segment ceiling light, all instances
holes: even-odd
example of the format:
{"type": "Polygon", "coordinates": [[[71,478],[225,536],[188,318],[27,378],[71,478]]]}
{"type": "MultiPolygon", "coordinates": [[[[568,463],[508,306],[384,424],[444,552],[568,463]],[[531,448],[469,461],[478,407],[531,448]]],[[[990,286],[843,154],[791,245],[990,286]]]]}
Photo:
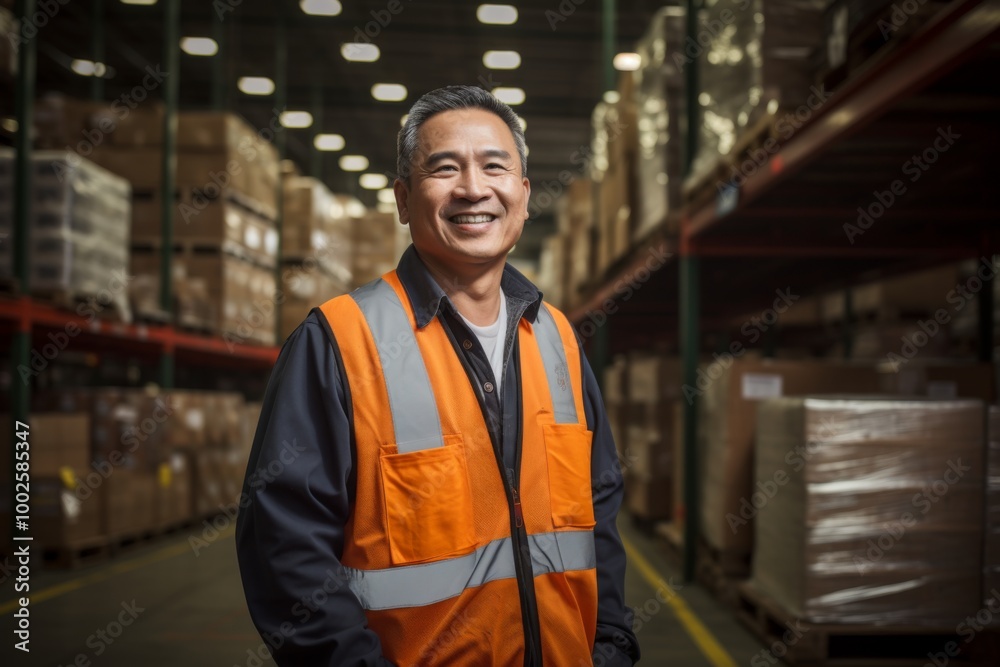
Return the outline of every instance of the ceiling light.
{"type": "Polygon", "coordinates": [[[362,188],[370,190],[380,190],[386,187],[388,183],[388,179],[384,174],[374,173],[365,173],[360,176],[359,181],[362,188]]]}
{"type": "Polygon", "coordinates": [[[345,140],[340,134],[317,134],[314,139],[314,146],[317,150],[324,151],[337,151],[342,150],[345,146],[345,140]]]}
{"type": "Polygon", "coordinates": [[[623,71],[634,71],[640,68],[641,62],[641,58],[639,54],[631,52],[623,52],[614,56],[613,65],[616,70],[623,71]]]}
{"type": "Polygon", "coordinates": [[[284,127],[293,129],[306,128],[311,126],[313,122],[313,117],[309,112],[303,111],[286,110],[280,113],[279,118],[280,123],[284,127]]]}
{"type": "Polygon", "coordinates": [[[378,191],[377,195],[377,199],[379,203],[388,204],[395,204],[395,196],[393,188],[385,188],[378,191]]]}
{"type": "Polygon", "coordinates": [[[275,89],[275,84],[270,78],[264,77],[241,77],[238,81],[238,86],[239,90],[248,95],[269,95],[273,93],[275,89]]]}
{"type": "Polygon", "coordinates": [[[374,62],[378,60],[380,56],[380,50],[376,45],[364,43],[356,42],[342,44],[341,49],[341,53],[345,60],[353,62],[374,62]]]}
{"type": "Polygon", "coordinates": [[[0,120],[0,127],[7,131],[12,133],[17,131],[18,127],[18,122],[16,118],[10,117],[5,117],[0,120]]]}
{"type": "Polygon", "coordinates": [[[181,39],[180,47],[185,53],[195,56],[213,56],[217,54],[218,50],[218,45],[216,41],[210,38],[204,37],[185,37],[181,39]]]}
{"type": "Polygon", "coordinates": [[[525,132],[527,128],[527,124],[526,120],[522,117],[518,116],[518,121],[522,129],[522,132],[525,132]]]}
{"type": "Polygon", "coordinates": [[[82,76],[90,76],[103,77],[106,72],[106,66],[102,63],[84,59],[74,59],[71,64],[71,69],[76,73],[82,76]]]}
{"type": "Polygon", "coordinates": [[[363,217],[367,211],[365,206],[357,199],[351,199],[346,205],[345,210],[348,217],[357,218],[363,217]]]}
{"type": "Polygon", "coordinates": [[[482,4],[477,9],[477,18],[480,22],[485,24],[508,25],[515,23],[518,17],[518,11],[513,5],[482,4]]]}
{"type": "Polygon", "coordinates": [[[407,89],[402,84],[386,83],[379,83],[372,86],[371,93],[374,99],[381,101],[388,101],[393,102],[405,100],[407,96],[407,89]]]}
{"type": "Polygon", "coordinates": [[[603,101],[609,104],[615,104],[620,101],[621,96],[619,92],[614,90],[607,90],[603,95],[603,101]]]}
{"type": "Polygon", "coordinates": [[[512,87],[500,87],[492,89],[492,94],[501,101],[509,105],[517,105],[522,104],[525,100],[525,94],[524,89],[512,87]]]}
{"type": "Polygon", "coordinates": [[[342,170],[352,172],[363,171],[368,168],[369,162],[366,157],[359,155],[345,155],[340,157],[339,161],[339,165],[342,170]]]}
{"type": "Polygon", "coordinates": [[[491,69],[504,70],[510,70],[518,68],[522,62],[519,53],[515,51],[487,51],[483,56],[483,62],[484,66],[491,69]]]}
{"type": "Polygon", "coordinates": [[[325,16],[336,16],[340,14],[342,10],[342,4],[337,0],[301,0],[299,4],[303,12],[308,15],[325,16]]]}
{"type": "Polygon", "coordinates": [[[401,126],[405,125],[408,119],[409,115],[410,114],[403,114],[405,115],[401,116],[400,123],[401,126]]]}
{"type": "Polygon", "coordinates": [[[145,6],[150,6],[155,5],[157,0],[121,0],[122,4],[130,5],[145,6]]]}

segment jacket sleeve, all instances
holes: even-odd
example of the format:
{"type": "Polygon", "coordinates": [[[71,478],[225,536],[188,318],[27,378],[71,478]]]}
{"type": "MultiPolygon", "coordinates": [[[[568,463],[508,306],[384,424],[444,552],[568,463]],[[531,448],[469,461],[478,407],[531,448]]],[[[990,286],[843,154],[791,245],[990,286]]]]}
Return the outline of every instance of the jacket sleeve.
{"type": "Polygon", "coordinates": [[[632,613],[625,607],[624,594],[626,556],[616,523],[616,518],[623,498],[624,488],[621,470],[601,394],[591,367],[581,350],[584,384],[584,404],[588,427],[593,433],[592,458],[592,478],[593,500],[596,523],[594,530],[595,537],[598,593],[598,614],[593,661],[597,667],[631,667],[640,657],[639,646],[631,625],[632,613]]]}
{"type": "Polygon", "coordinates": [[[344,529],[353,496],[351,422],[334,341],[325,321],[314,310],[285,342],[268,381],[241,497],[236,534],[237,555],[247,603],[253,621],[279,666],[303,665],[385,667],[391,664],[383,658],[379,637],[366,626],[366,617],[355,595],[347,586],[340,560],[344,544],[344,529]]]}

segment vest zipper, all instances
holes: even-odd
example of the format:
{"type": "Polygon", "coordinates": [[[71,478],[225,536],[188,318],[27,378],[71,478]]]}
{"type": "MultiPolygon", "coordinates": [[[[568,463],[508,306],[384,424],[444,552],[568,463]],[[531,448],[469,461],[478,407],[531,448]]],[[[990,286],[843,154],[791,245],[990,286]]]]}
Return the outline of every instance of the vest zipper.
{"type": "MultiPolygon", "coordinates": [[[[516,578],[519,592],[525,641],[525,667],[542,667],[541,646],[537,608],[534,594],[533,579],[529,557],[527,573],[523,555],[529,552],[518,490],[518,474],[504,465],[500,444],[500,434],[496,433],[490,422],[484,394],[474,372],[461,350],[448,323],[442,321],[451,343],[465,370],[473,388],[490,437],[498,468],[504,482],[510,519],[516,578]]],[[[523,413],[521,404],[520,387],[518,383],[516,469],[520,469],[521,461],[523,413]]],[[[512,355],[519,340],[516,333],[511,350],[512,355]]]]}

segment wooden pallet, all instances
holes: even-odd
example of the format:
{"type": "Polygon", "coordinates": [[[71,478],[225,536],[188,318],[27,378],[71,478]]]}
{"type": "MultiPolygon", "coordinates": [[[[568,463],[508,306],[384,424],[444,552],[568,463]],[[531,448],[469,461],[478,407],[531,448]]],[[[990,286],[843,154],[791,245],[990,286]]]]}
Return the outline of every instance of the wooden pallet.
{"type": "MultiPolygon", "coordinates": [[[[276,265],[276,259],[261,251],[256,251],[232,239],[220,239],[216,237],[207,238],[175,238],[171,245],[175,254],[184,257],[228,255],[269,270],[274,269],[276,265]]],[[[163,244],[160,237],[139,236],[132,239],[130,244],[131,252],[152,254],[159,252],[163,244]]]]}
{"type": "Polygon", "coordinates": [[[91,539],[64,545],[52,545],[46,546],[40,550],[42,565],[47,569],[75,569],[106,560],[111,554],[106,537],[100,536],[91,539]]]}
{"type": "Polygon", "coordinates": [[[702,541],[696,551],[696,562],[695,575],[697,580],[715,597],[728,606],[736,606],[736,586],[743,582],[750,574],[750,556],[744,552],[732,550],[721,550],[714,548],[702,541]]]}
{"type": "Polygon", "coordinates": [[[82,305],[87,305],[87,312],[93,312],[97,319],[112,322],[131,322],[131,313],[128,307],[126,295],[122,295],[106,304],[100,302],[98,295],[82,293],[69,289],[52,289],[32,288],[32,296],[37,300],[65,310],[76,312],[78,307],[82,305]]]}
{"type": "Polygon", "coordinates": [[[961,649],[959,656],[947,658],[947,664],[965,667],[997,667],[997,630],[980,632],[971,643],[956,634],[956,627],[935,627],[931,626],[813,623],[801,620],[749,583],[735,586],[737,618],[764,643],[772,656],[779,657],[791,665],[813,667],[923,667],[931,662],[931,655],[942,652],[951,641],[961,649]]]}

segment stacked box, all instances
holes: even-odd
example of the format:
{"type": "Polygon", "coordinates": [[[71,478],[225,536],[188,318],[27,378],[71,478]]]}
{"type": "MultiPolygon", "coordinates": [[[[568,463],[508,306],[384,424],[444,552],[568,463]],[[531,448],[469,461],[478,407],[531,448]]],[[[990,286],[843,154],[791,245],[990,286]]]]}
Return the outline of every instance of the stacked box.
{"type": "Polygon", "coordinates": [[[170,528],[184,523],[192,517],[192,499],[191,472],[187,457],[182,452],[173,452],[157,471],[154,498],[154,527],[161,530],[170,528]]]}
{"type": "Polygon", "coordinates": [[[677,433],[677,405],[681,387],[680,365],[678,359],[656,355],[637,355],[630,358],[628,373],[629,417],[627,461],[629,476],[628,507],[634,516],[651,520],[665,520],[672,518],[673,484],[674,466],[672,461],[677,433]]]}
{"type": "MultiPolygon", "coordinates": [[[[637,125],[636,198],[634,237],[637,241],[668,220],[668,214],[675,214],[681,206],[681,187],[684,175],[682,131],[686,123],[686,103],[683,72],[674,60],[673,55],[682,51],[685,31],[683,10],[672,7],[660,9],[653,17],[648,30],[636,49],[641,58],[641,67],[635,73],[637,125]]],[[[675,226],[667,229],[675,232],[675,226]]]]}
{"type": "Polygon", "coordinates": [[[576,305],[581,300],[583,287],[593,278],[593,268],[594,264],[592,236],[593,229],[592,184],[590,180],[585,178],[579,178],[569,184],[565,193],[557,202],[556,222],[559,233],[565,238],[568,267],[568,305],[576,305]]]}
{"type": "Polygon", "coordinates": [[[116,469],[104,482],[101,495],[102,505],[102,533],[112,540],[133,537],[152,531],[156,526],[156,512],[155,507],[156,479],[152,471],[144,470],[116,469]]]}
{"type": "Polygon", "coordinates": [[[333,279],[346,287],[351,283],[352,240],[354,223],[346,210],[348,197],[332,194],[323,183],[312,177],[287,177],[284,182],[282,241],[282,259],[286,261],[313,258],[316,264],[333,279]]]}
{"type": "Polygon", "coordinates": [[[791,616],[812,622],[955,626],[956,620],[977,613],[982,597],[980,574],[984,489],[983,452],[983,403],[972,400],[939,401],[837,397],[798,397],[767,400],[760,405],[757,426],[756,498],[756,535],[753,566],[753,586],[778,602],[791,616]]]}
{"type": "Polygon", "coordinates": [[[398,223],[395,215],[391,213],[368,210],[361,216],[352,222],[352,251],[353,255],[352,274],[353,287],[359,287],[378,278],[385,273],[394,269],[399,259],[396,227],[398,223]]]}
{"type": "MultiPolygon", "coordinates": [[[[29,285],[33,292],[46,294],[57,293],[74,298],[102,297],[102,304],[112,303],[122,320],[131,320],[125,285],[121,281],[128,264],[130,197],[129,182],[67,151],[37,151],[31,156],[30,247],[29,285]]],[[[13,233],[13,150],[1,150],[0,155],[0,221],[0,233],[13,233]]],[[[7,238],[0,246],[0,278],[13,278],[13,238],[7,238]]]]}
{"type": "Polygon", "coordinates": [[[757,421],[756,408],[760,400],[809,393],[876,393],[879,388],[879,377],[873,368],[813,361],[755,360],[725,358],[699,370],[696,387],[684,387],[684,397],[699,397],[699,474],[701,481],[701,534],[709,546],[730,558],[749,558],[753,542],[753,514],[745,509],[755,491],[753,485],[754,437],[757,421]]]}
{"type": "Polygon", "coordinates": [[[940,399],[955,398],[976,398],[992,403],[995,398],[995,370],[992,364],[987,363],[935,362],[914,361],[896,365],[887,362],[878,366],[881,393],[908,396],[923,396],[940,399]]]}
{"type": "Polygon", "coordinates": [[[10,10],[0,7],[0,77],[11,79],[16,75],[18,66],[16,44],[19,36],[20,28],[19,22],[10,10]]]}
{"type": "MultiPolygon", "coordinates": [[[[987,420],[986,497],[982,598],[985,608],[991,608],[990,600],[995,599],[1000,588],[1000,406],[989,406],[987,420]]],[[[994,623],[1000,622],[994,617],[994,623]]]]}
{"type": "MultiPolygon", "coordinates": [[[[199,314],[201,327],[237,343],[275,344],[275,311],[276,290],[273,270],[213,248],[202,249],[195,247],[173,255],[172,268],[175,289],[175,309],[179,323],[184,324],[183,310],[199,314]]],[[[160,255],[159,249],[135,247],[131,259],[131,271],[138,285],[144,287],[141,295],[134,293],[137,305],[141,297],[149,308],[153,306],[153,294],[158,294],[160,255]]]]}
{"type": "Polygon", "coordinates": [[[596,218],[598,245],[596,254],[597,270],[601,273],[627,252],[631,244],[633,217],[632,207],[635,199],[633,174],[638,137],[633,72],[623,72],[619,80],[618,101],[614,103],[603,101],[596,105],[592,118],[593,127],[591,175],[597,186],[597,203],[596,218]]]}
{"type": "Polygon", "coordinates": [[[727,155],[746,128],[752,127],[763,114],[783,108],[795,109],[807,100],[814,78],[811,53],[822,40],[824,0],[721,0],[706,8],[697,41],[712,40],[698,62],[700,81],[701,118],[698,129],[698,150],[691,174],[697,179],[714,170],[720,158],[727,155]]]}
{"type": "Polygon", "coordinates": [[[564,308],[568,301],[570,291],[567,248],[568,244],[565,236],[558,234],[543,239],[539,265],[538,280],[537,284],[546,301],[559,308],[564,308]]]}
{"type": "Polygon", "coordinates": [[[284,299],[281,308],[281,341],[285,340],[303,321],[313,307],[320,306],[328,300],[347,292],[344,285],[336,281],[325,272],[317,268],[310,269],[308,264],[285,264],[282,275],[284,299]]]}
{"type": "Polygon", "coordinates": [[[79,477],[86,474],[86,470],[72,471],[72,475],[50,476],[33,475],[31,481],[31,534],[36,548],[73,549],[99,544],[104,538],[101,497],[100,493],[90,494],[80,494],[74,489],[79,488],[79,477]]]}
{"type": "MultiPolygon", "coordinates": [[[[32,480],[36,477],[57,477],[66,469],[77,474],[85,473],[91,466],[90,415],[86,412],[39,412],[32,413],[29,421],[30,469],[32,480]]],[[[0,478],[10,480],[11,455],[6,455],[0,462],[0,478]]],[[[0,435],[0,450],[8,453],[12,451],[9,428],[0,435]]],[[[2,413],[0,418],[6,425],[11,423],[10,413],[2,413]]]]}

